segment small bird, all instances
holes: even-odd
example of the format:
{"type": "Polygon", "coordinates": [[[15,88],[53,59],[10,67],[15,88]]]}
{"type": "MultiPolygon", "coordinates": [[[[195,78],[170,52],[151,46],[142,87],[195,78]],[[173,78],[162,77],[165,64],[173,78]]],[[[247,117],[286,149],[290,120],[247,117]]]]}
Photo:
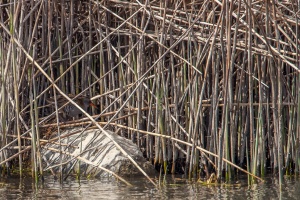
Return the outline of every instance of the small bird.
{"type": "MultiPolygon", "coordinates": [[[[68,103],[69,102],[68,100],[61,95],[56,95],[57,104],[58,108],[61,107],[67,103],[69,104],[67,104],[62,110],[62,113],[67,116],[70,117],[76,117],[80,114],[82,114],[82,113],[79,108],[78,108],[74,105],[71,103],[68,103]]],[[[72,99],[76,96],[72,94],[67,95],[79,106],[85,111],[87,112],[89,107],[91,106],[97,108],[96,105],[93,104],[88,96],[82,96],[84,95],[79,96],[75,99],[72,99]]],[[[55,109],[55,101],[54,97],[52,97],[48,99],[47,98],[47,102],[51,104],[51,107],[55,109]]]]}

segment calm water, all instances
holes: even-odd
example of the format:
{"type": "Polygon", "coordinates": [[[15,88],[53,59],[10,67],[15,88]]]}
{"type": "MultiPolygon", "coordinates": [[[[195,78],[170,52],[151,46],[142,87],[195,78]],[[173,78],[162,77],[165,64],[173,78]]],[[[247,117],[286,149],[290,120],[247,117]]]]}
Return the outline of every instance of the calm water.
{"type": "Polygon", "coordinates": [[[204,186],[200,184],[191,183],[180,177],[167,177],[165,184],[159,189],[155,189],[145,178],[140,178],[135,180],[131,179],[126,179],[134,185],[130,187],[111,179],[99,180],[83,180],[79,181],[74,179],[65,182],[61,184],[53,179],[54,178],[50,176],[45,178],[44,184],[39,184],[37,188],[32,182],[31,178],[24,178],[21,180],[17,178],[2,179],[0,189],[0,199],[86,199],[90,200],[95,199],[243,199],[241,200],[250,199],[300,199],[300,177],[285,178],[284,186],[281,194],[278,189],[278,183],[276,179],[272,178],[266,178],[266,183],[262,184],[258,184],[251,187],[247,187],[247,181],[243,180],[239,186],[232,186],[228,187],[222,186],[218,187],[214,186],[204,186]]]}

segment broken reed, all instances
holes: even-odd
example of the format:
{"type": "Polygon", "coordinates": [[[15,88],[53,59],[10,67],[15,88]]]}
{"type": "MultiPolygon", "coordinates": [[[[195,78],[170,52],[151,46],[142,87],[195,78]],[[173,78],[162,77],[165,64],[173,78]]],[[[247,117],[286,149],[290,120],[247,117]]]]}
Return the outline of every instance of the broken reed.
{"type": "Polygon", "coordinates": [[[207,174],[216,171],[219,179],[225,170],[227,178],[231,178],[233,169],[238,165],[255,175],[264,176],[269,168],[279,172],[279,181],[284,174],[299,173],[300,165],[299,151],[300,123],[300,89],[298,62],[299,37],[298,24],[298,5],[294,3],[267,1],[184,1],[107,1],[7,1],[1,5],[0,19],[1,113],[1,165],[19,156],[20,174],[22,170],[22,160],[26,151],[31,150],[33,154],[33,171],[42,170],[39,140],[46,133],[39,130],[37,124],[42,125],[52,123],[45,100],[57,92],[49,81],[34,64],[37,63],[54,80],[56,85],[66,94],[89,94],[100,110],[92,110],[93,114],[102,114],[98,120],[102,122],[113,120],[109,128],[116,131],[122,136],[132,140],[143,149],[148,159],[158,166],[162,165],[165,172],[174,173],[178,171],[184,172],[191,177],[198,176],[199,169],[207,174]],[[21,140],[24,136],[32,138],[32,142],[28,140],[21,140]],[[10,150],[17,146],[18,151],[10,150]]]}

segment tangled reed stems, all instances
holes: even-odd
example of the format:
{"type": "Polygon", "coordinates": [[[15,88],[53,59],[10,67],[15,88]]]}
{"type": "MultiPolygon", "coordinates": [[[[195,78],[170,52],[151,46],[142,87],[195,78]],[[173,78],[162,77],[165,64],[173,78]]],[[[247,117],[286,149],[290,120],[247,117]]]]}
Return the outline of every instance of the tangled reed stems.
{"type": "Polygon", "coordinates": [[[93,118],[86,113],[94,124],[106,123],[108,128],[133,141],[143,150],[146,157],[156,166],[162,166],[165,172],[173,173],[182,172],[192,177],[197,177],[199,171],[207,176],[214,170],[220,180],[224,171],[227,179],[236,175],[234,169],[244,168],[254,176],[264,176],[270,168],[273,173],[278,172],[281,185],[284,174],[299,173],[300,167],[300,117],[299,44],[299,6],[297,1],[240,1],[179,1],[123,1],[117,0],[95,1],[57,1],[30,0],[26,1],[0,1],[0,28],[1,124],[1,164],[10,165],[9,161],[18,158],[21,175],[25,150],[30,150],[34,161],[33,171],[42,173],[41,141],[48,123],[57,129],[60,135],[60,121],[53,126],[53,117],[57,112],[50,112],[47,108],[46,99],[59,93],[64,94],[89,94],[99,109],[93,109],[91,113],[100,116],[93,118]],[[21,138],[31,138],[30,142],[21,138]],[[32,144],[32,148],[25,147],[32,144]]]}

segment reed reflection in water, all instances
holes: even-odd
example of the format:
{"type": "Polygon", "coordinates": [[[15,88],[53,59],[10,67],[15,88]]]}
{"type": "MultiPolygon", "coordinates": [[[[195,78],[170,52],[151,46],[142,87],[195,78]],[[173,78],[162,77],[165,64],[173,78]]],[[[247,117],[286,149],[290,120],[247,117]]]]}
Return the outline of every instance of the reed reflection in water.
{"type": "Polygon", "coordinates": [[[300,178],[285,178],[281,194],[279,191],[278,182],[275,178],[267,177],[265,183],[251,186],[247,186],[247,179],[242,179],[239,185],[233,186],[207,186],[190,182],[185,179],[178,176],[174,177],[168,176],[159,189],[156,189],[150,184],[143,177],[129,180],[133,185],[132,187],[127,186],[111,179],[91,180],[69,180],[61,184],[50,176],[45,178],[45,181],[36,187],[30,177],[21,180],[17,177],[1,180],[2,185],[0,189],[0,199],[75,199],[86,199],[90,200],[97,199],[243,199],[300,199],[300,178]]]}

